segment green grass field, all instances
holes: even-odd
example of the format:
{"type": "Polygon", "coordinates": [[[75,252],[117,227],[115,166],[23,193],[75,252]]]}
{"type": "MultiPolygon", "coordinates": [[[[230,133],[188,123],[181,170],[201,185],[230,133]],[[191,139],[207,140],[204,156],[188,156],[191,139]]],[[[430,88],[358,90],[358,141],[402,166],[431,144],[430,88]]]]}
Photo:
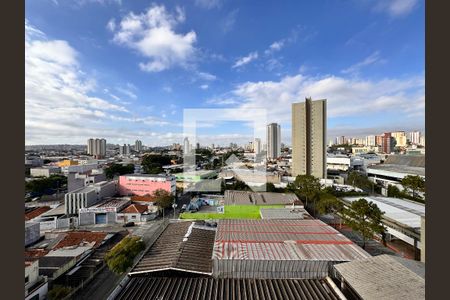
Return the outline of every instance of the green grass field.
{"type": "Polygon", "coordinates": [[[217,219],[260,219],[260,213],[259,211],[261,207],[266,208],[277,208],[284,207],[284,205],[232,205],[226,206],[223,214],[219,213],[182,213],[180,216],[181,219],[194,219],[198,220],[217,219]]]}

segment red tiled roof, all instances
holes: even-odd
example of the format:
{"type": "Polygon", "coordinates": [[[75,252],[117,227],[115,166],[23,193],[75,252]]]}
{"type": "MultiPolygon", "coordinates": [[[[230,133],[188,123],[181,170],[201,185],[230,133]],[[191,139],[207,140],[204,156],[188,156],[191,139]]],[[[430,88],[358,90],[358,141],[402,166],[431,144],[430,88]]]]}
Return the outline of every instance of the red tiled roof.
{"type": "Polygon", "coordinates": [[[50,250],[40,249],[27,249],[29,250],[25,250],[25,255],[24,255],[26,259],[37,258],[39,258],[46,255],[49,251],[50,250]]]}
{"type": "Polygon", "coordinates": [[[25,268],[31,265],[32,265],[33,262],[37,260],[37,258],[31,259],[33,258],[25,258],[24,266],[25,268]]]}
{"type": "Polygon", "coordinates": [[[155,197],[154,197],[150,195],[139,196],[135,195],[136,196],[132,196],[131,199],[132,201],[145,202],[153,202],[155,201],[155,197]]]}
{"type": "Polygon", "coordinates": [[[107,234],[108,233],[102,232],[80,231],[74,231],[70,232],[67,232],[66,235],[53,249],[57,249],[65,247],[73,246],[77,246],[83,243],[90,243],[95,242],[94,247],[95,247],[99,246],[102,241],[103,241],[107,234]]]}
{"type": "Polygon", "coordinates": [[[41,206],[43,207],[39,207],[27,213],[25,213],[25,221],[27,221],[33,219],[50,210],[51,208],[48,206],[41,206]]]}
{"type": "Polygon", "coordinates": [[[146,205],[135,204],[131,204],[122,211],[122,213],[144,213],[148,210],[148,206],[146,205]]]}

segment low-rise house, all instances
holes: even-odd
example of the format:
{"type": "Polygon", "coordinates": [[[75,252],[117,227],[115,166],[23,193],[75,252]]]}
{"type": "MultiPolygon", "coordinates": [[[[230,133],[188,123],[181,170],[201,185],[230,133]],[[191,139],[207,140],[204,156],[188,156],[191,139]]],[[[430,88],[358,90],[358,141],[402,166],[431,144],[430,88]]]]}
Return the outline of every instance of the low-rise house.
{"type": "Polygon", "coordinates": [[[41,167],[35,168],[30,168],[30,175],[33,177],[49,177],[52,175],[61,173],[61,168],[56,166],[45,166],[41,167]]]}
{"type": "Polygon", "coordinates": [[[96,204],[108,197],[113,197],[116,193],[116,181],[104,181],[98,183],[87,186],[73,191],[65,195],[65,204],[66,214],[69,215],[78,214],[79,208],[87,208],[96,204]]]}
{"type": "Polygon", "coordinates": [[[48,290],[48,285],[47,278],[43,276],[39,275],[39,260],[35,259],[25,259],[25,300],[42,300],[46,299],[48,290]]]}

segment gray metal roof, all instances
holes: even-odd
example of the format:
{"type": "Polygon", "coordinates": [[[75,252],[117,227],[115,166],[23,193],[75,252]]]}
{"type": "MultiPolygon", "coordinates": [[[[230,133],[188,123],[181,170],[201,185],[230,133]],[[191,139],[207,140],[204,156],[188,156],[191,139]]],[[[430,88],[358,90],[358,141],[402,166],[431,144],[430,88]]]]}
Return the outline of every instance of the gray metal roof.
{"type": "Polygon", "coordinates": [[[389,172],[400,173],[404,174],[413,175],[425,176],[425,168],[423,167],[419,167],[403,165],[391,164],[383,163],[385,164],[373,165],[367,168],[369,174],[371,170],[379,170],[389,172]]]}
{"type": "Polygon", "coordinates": [[[273,204],[292,204],[294,201],[300,205],[302,205],[301,201],[298,198],[294,193],[283,193],[261,192],[250,192],[244,191],[226,190],[224,194],[224,200],[226,205],[234,205],[232,204],[241,205],[250,205],[254,204],[258,205],[273,204]]]}
{"type": "Polygon", "coordinates": [[[129,274],[132,275],[137,275],[154,272],[172,270],[189,272],[193,273],[212,274],[212,261],[211,261],[215,232],[216,231],[206,230],[195,228],[193,222],[179,222],[169,224],[165,230],[129,274]]]}
{"type": "Polygon", "coordinates": [[[305,209],[297,208],[294,210],[291,208],[261,208],[260,210],[260,214],[262,219],[307,219],[309,216],[305,209]]]}
{"type": "Polygon", "coordinates": [[[319,220],[273,220],[219,220],[215,240],[213,255],[213,259],[264,260],[304,260],[337,261],[348,261],[366,258],[370,255],[332,227],[319,220]]]}
{"type": "Polygon", "coordinates": [[[425,168],[425,155],[389,155],[385,161],[386,164],[391,164],[407,166],[412,167],[416,167],[425,168]]]}
{"type": "Polygon", "coordinates": [[[269,300],[288,300],[301,299],[310,300],[323,299],[321,300],[341,299],[336,293],[326,280],[320,279],[228,279],[198,278],[184,278],[142,277],[140,278],[131,278],[127,285],[120,292],[115,299],[118,300],[131,299],[169,299],[186,300],[190,299],[205,300],[226,300],[230,299],[243,300],[269,300]]]}
{"type": "MultiPolygon", "coordinates": [[[[425,299],[425,282],[424,278],[420,276],[393,257],[389,255],[381,255],[366,259],[338,264],[334,267],[344,280],[362,299],[369,300],[381,299],[390,300],[406,299],[411,300],[418,299],[425,299]]],[[[424,271],[425,265],[422,266],[424,271]]]]}

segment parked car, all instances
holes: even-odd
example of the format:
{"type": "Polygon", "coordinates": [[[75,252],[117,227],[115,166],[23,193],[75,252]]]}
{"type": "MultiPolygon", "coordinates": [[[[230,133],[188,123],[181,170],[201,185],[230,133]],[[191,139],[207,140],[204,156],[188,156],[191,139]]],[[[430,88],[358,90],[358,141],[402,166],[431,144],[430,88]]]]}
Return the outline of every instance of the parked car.
{"type": "Polygon", "coordinates": [[[124,224],[123,227],[131,227],[135,226],[135,223],[133,222],[128,222],[124,224]]]}

